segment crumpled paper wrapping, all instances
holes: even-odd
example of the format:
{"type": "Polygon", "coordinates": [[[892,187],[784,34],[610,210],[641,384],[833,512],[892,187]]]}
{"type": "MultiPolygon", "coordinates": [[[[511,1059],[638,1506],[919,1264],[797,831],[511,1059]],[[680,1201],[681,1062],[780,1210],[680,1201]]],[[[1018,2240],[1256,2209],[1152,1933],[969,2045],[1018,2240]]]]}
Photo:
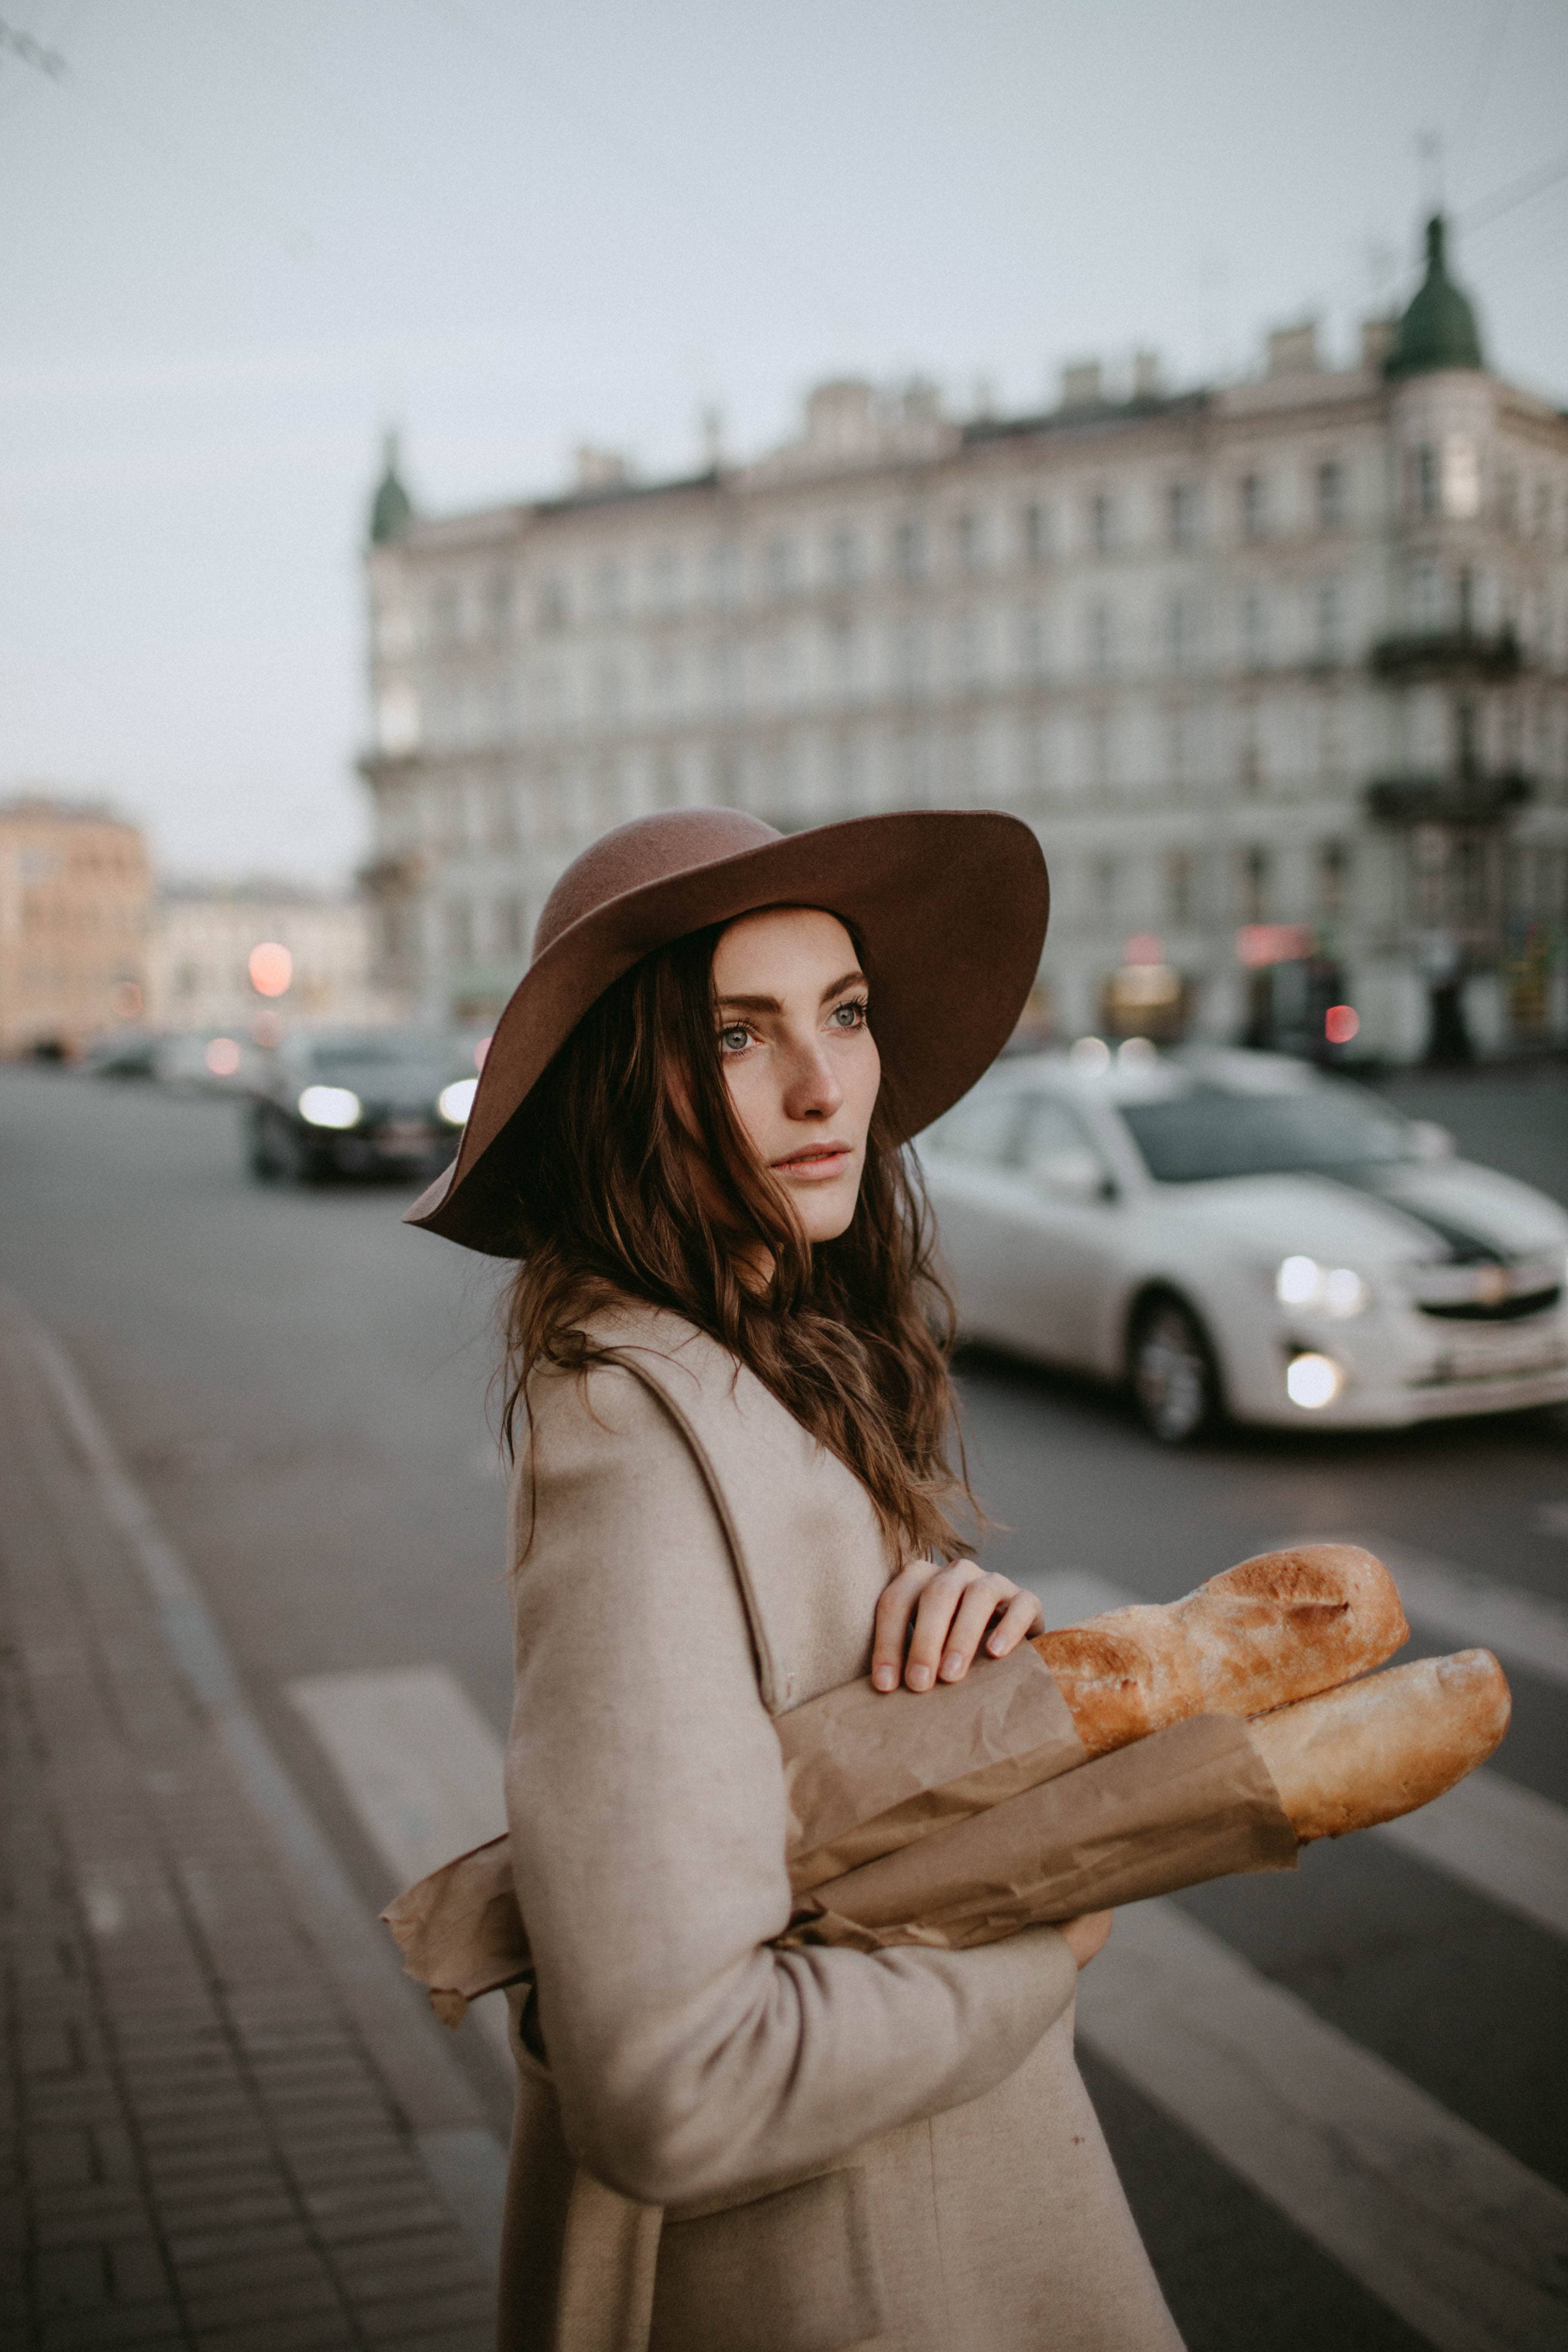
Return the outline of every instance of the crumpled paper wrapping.
{"type": "MultiPolygon", "coordinates": [[[[984,1661],[963,1682],[921,1694],[877,1694],[867,1678],[826,1694],[777,1720],[789,1805],[787,1855],[796,1906],[781,1944],[840,1944],[871,1951],[901,1944],[958,1948],[998,1939],[1021,1927],[1153,1895],[1231,1873],[1291,1867],[1297,1841],[1244,1721],[1228,1716],[1194,1718],[1089,1763],[1064,1699],[1039,1655],[1026,1644],[1004,1661],[984,1661]]],[[[383,1915],[398,1943],[407,1972],[427,1986],[436,2012],[455,2026],[472,1998],[531,1977],[531,1954],[511,1875],[510,1840],[504,1834],[446,1864],[396,1898],[383,1915]]]]}
{"type": "Polygon", "coordinates": [[[1215,1716],[1192,1718],[1044,1782],[826,1883],[819,1883],[797,1909],[781,1943],[847,1945],[868,1951],[905,1944],[957,1949],[994,1941],[1022,1927],[1147,1898],[1227,1874],[1294,1867],[1298,1842],[1244,1719],[1215,1716]]]}
{"type": "Polygon", "coordinates": [[[986,1661],[963,1682],[921,1695],[903,1689],[882,1695],[865,1678],[826,1693],[777,1719],[789,1805],[788,1852],[791,1888],[802,1892],[913,1843],[1087,1760],[1086,1752],[1060,1689],[1037,1653],[1026,1643],[1002,1661],[986,1661]]]}

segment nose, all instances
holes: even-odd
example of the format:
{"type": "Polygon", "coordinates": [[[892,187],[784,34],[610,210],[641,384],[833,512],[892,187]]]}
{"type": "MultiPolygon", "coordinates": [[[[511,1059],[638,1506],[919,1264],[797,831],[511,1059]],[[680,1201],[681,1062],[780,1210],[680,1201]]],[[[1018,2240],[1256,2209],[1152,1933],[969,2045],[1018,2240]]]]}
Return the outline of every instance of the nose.
{"type": "Polygon", "coordinates": [[[799,1045],[791,1057],[786,1078],[783,1105],[786,1117],[795,1119],[826,1119],[834,1117],[845,1099],[830,1060],[816,1036],[799,1045]]]}

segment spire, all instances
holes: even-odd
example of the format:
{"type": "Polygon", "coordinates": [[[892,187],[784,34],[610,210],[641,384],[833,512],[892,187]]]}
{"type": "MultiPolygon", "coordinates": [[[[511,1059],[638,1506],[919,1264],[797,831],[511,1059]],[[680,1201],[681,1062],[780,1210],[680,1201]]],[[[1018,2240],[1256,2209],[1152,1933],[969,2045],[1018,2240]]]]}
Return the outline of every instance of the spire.
{"type": "Polygon", "coordinates": [[[1446,263],[1444,215],[1438,211],[1430,217],[1426,231],[1426,268],[1424,280],[1401,318],[1394,344],[1383,369],[1386,377],[1398,378],[1445,369],[1481,369],[1485,366],[1475,314],[1468,299],[1448,276],[1446,263]]]}
{"type": "Polygon", "coordinates": [[[401,537],[414,518],[413,503],[399,474],[399,438],[395,431],[387,431],[384,444],[384,471],[372,502],[369,523],[369,536],[372,545],[382,545],[401,537]]]}

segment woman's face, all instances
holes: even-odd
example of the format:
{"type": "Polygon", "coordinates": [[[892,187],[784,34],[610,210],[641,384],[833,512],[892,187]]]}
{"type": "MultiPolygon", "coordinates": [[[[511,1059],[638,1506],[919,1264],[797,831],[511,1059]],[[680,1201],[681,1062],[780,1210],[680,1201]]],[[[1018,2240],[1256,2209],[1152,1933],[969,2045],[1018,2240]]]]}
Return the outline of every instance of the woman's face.
{"type": "Polygon", "coordinates": [[[868,985],[849,934],[836,918],[819,909],[783,908],[743,916],[723,930],[712,964],[721,1061],[732,1106],[756,1153],[785,1189],[807,1242],[827,1241],[844,1233],[852,1219],[861,1181],[868,1128],[879,1085],[880,1058],[867,1023],[868,985]]]}

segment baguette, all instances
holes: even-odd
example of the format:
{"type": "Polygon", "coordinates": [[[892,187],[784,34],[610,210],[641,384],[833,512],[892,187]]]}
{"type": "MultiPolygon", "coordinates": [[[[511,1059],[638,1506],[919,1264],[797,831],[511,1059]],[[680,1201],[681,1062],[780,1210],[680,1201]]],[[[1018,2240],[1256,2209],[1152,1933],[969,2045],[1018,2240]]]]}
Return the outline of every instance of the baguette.
{"type": "Polygon", "coordinates": [[[1472,1649],[1448,1656],[1415,1661],[1261,1717],[1249,1728],[1300,1843],[1333,1837],[1397,1818],[1443,1794],[1494,1751],[1505,1733],[1511,1711],[1509,1686],[1498,1661],[1486,1650],[1472,1649]]]}
{"type": "Polygon", "coordinates": [[[1129,1606],[1032,1639],[1061,1691],[1089,1758],[1096,1757],[1190,1717],[1205,1714],[1258,1715],[1329,1689],[1381,1664],[1408,1638],[1409,1630],[1389,1572],[1370,1553],[1352,1546],[1317,1545],[1276,1551],[1247,1559],[1172,1604],[1129,1606]]]}

